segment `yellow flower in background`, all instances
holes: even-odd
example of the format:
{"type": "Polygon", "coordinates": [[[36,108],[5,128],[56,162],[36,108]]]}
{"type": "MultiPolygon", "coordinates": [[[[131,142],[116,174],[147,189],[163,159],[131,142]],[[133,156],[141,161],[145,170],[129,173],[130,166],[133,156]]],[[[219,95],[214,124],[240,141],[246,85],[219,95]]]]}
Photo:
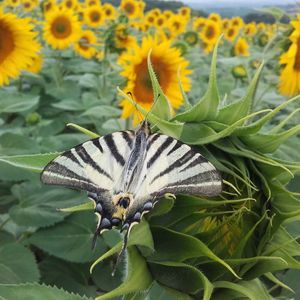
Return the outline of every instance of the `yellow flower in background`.
{"type": "Polygon", "coordinates": [[[220,15],[216,13],[211,13],[208,17],[208,19],[216,22],[220,24],[222,23],[222,19],[220,15]]]}
{"type": "Polygon", "coordinates": [[[205,49],[207,50],[204,52],[208,53],[211,52],[219,37],[221,33],[221,29],[219,23],[215,21],[208,19],[206,22],[204,27],[203,28],[201,34],[200,32],[200,37],[206,46],[205,49]]]}
{"type": "Polygon", "coordinates": [[[101,6],[101,1],[99,0],[86,0],[85,3],[87,7],[90,7],[95,5],[97,6],[101,6]]]}
{"type": "Polygon", "coordinates": [[[45,18],[46,23],[44,29],[44,37],[45,41],[55,49],[64,49],[68,47],[78,41],[81,32],[81,28],[80,24],[75,15],[71,11],[66,9],[60,10],[54,9],[56,10],[51,11],[46,14],[46,20],[45,18]]]}
{"type": "Polygon", "coordinates": [[[74,46],[74,49],[76,53],[77,53],[81,56],[87,59],[89,59],[96,55],[97,51],[98,50],[94,47],[97,43],[97,38],[93,31],[89,30],[85,30],[84,32],[83,30],[78,41],[74,46]]]}
{"type": "Polygon", "coordinates": [[[61,4],[62,7],[68,9],[75,11],[76,11],[78,7],[78,3],[77,0],[64,0],[61,4]]]}
{"type": "Polygon", "coordinates": [[[280,64],[284,65],[284,68],[281,73],[280,77],[279,90],[281,94],[288,96],[292,96],[300,94],[300,15],[298,15],[298,20],[290,22],[294,28],[294,30],[290,37],[292,43],[287,52],[283,54],[280,58],[280,64]]]}
{"type": "Polygon", "coordinates": [[[166,25],[167,21],[166,17],[162,14],[160,14],[157,18],[156,16],[155,23],[155,24],[157,28],[162,28],[166,25]]]}
{"type": "Polygon", "coordinates": [[[235,40],[238,35],[239,31],[239,28],[236,26],[231,26],[229,27],[225,30],[224,37],[226,40],[231,42],[235,40]]]}
{"type": "Polygon", "coordinates": [[[178,12],[179,14],[180,15],[184,17],[185,19],[189,20],[191,15],[191,9],[189,7],[183,6],[185,7],[181,7],[178,12]]]}
{"type": "Polygon", "coordinates": [[[37,1],[33,0],[22,0],[21,2],[23,10],[27,12],[29,12],[33,10],[33,9],[37,7],[38,3],[37,1]]]}
{"type": "Polygon", "coordinates": [[[122,0],[120,6],[120,8],[125,14],[128,18],[137,18],[141,16],[142,12],[142,7],[139,1],[135,0],[122,0]]]}
{"type": "Polygon", "coordinates": [[[25,71],[36,74],[40,72],[42,68],[43,64],[43,57],[40,55],[32,59],[32,61],[30,65],[28,65],[26,69],[25,70],[25,71]]]}
{"type": "Polygon", "coordinates": [[[0,11],[0,86],[8,84],[10,79],[13,79],[18,77],[22,71],[26,69],[38,55],[41,47],[35,38],[36,38],[37,34],[33,32],[33,28],[28,19],[19,19],[16,15],[9,13],[4,13],[0,11]]]}
{"type": "Polygon", "coordinates": [[[151,10],[150,9],[150,13],[155,14],[153,15],[158,16],[162,13],[160,9],[159,8],[155,8],[151,10]]]}
{"type": "Polygon", "coordinates": [[[169,20],[168,21],[167,26],[170,32],[170,36],[173,37],[175,37],[184,32],[186,28],[186,21],[182,16],[173,14],[175,15],[171,16],[169,20]]]}
{"type": "Polygon", "coordinates": [[[105,19],[109,20],[113,20],[116,16],[116,10],[114,6],[109,3],[105,3],[102,7],[104,13],[105,19]]]}
{"type": "Polygon", "coordinates": [[[94,6],[87,7],[85,11],[84,12],[84,23],[89,26],[94,28],[97,27],[98,27],[104,24],[105,20],[104,12],[101,6],[96,5],[92,5],[94,6]]]}
{"type": "Polygon", "coordinates": [[[231,20],[233,26],[237,26],[238,28],[242,28],[244,26],[244,22],[242,18],[240,17],[233,17],[231,20]]]}
{"type": "Polygon", "coordinates": [[[200,32],[202,30],[205,25],[206,21],[206,19],[202,17],[197,17],[199,18],[194,19],[193,24],[193,29],[196,31],[200,32]]]}
{"type": "Polygon", "coordinates": [[[7,3],[8,6],[15,7],[19,6],[21,2],[20,0],[9,0],[7,3]]]}
{"type": "Polygon", "coordinates": [[[223,19],[222,22],[222,30],[225,31],[229,28],[231,24],[231,20],[226,18],[227,19],[223,19]]]}
{"type": "Polygon", "coordinates": [[[250,37],[254,36],[257,32],[257,30],[256,23],[252,22],[250,23],[245,25],[244,31],[246,35],[250,37]]]}
{"type": "MultiPolygon", "coordinates": [[[[160,43],[157,38],[148,36],[142,39],[141,45],[136,44],[134,45],[120,56],[119,61],[120,64],[123,68],[121,75],[127,78],[127,84],[124,90],[126,92],[131,92],[135,101],[148,111],[149,111],[153,103],[153,92],[151,82],[148,71],[147,62],[148,53],[151,49],[151,60],[160,85],[165,94],[168,98],[172,107],[176,109],[182,105],[183,101],[178,83],[178,71],[180,68],[180,77],[184,91],[189,91],[191,87],[190,80],[187,76],[192,72],[187,69],[189,63],[180,54],[180,52],[177,48],[171,47],[171,42],[166,40],[160,43]]],[[[135,107],[127,100],[123,100],[121,103],[123,110],[122,117],[127,118],[133,115],[134,124],[138,123],[138,115],[135,107]]]]}
{"type": "Polygon", "coordinates": [[[170,10],[166,10],[162,12],[164,13],[162,14],[167,18],[165,19],[170,19],[171,17],[174,13],[170,10]]]}
{"type": "Polygon", "coordinates": [[[45,14],[49,12],[50,11],[55,8],[56,4],[56,1],[54,0],[46,0],[48,1],[43,2],[43,9],[45,13],[45,14]]]}
{"type": "Polygon", "coordinates": [[[128,29],[127,29],[125,24],[120,24],[116,26],[114,36],[114,45],[116,49],[118,49],[122,50],[123,49],[127,49],[133,46],[136,42],[136,38],[128,33],[128,29]]]}
{"type": "Polygon", "coordinates": [[[248,56],[250,55],[249,50],[249,44],[248,44],[246,39],[241,37],[237,40],[237,41],[234,46],[234,55],[237,56],[248,56]]]}

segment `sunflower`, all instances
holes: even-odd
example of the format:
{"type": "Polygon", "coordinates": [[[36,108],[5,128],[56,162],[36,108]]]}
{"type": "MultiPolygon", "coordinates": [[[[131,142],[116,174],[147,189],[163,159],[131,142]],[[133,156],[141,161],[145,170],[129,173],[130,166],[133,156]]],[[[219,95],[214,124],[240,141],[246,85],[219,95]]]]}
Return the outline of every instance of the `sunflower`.
{"type": "Polygon", "coordinates": [[[280,58],[280,64],[285,65],[281,73],[280,77],[279,90],[282,95],[291,96],[296,95],[300,93],[300,15],[298,15],[298,21],[292,21],[291,23],[294,28],[294,30],[290,37],[292,43],[287,52],[283,54],[280,58]]]}
{"type": "MultiPolygon", "coordinates": [[[[172,107],[176,109],[180,107],[183,101],[178,83],[178,70],[180,67],[180,75],[183,88],[186,92],[190,90],[190,80],[187,75],[191,73],[191,71],[187,69],[189,63],[180,55],[180,51],[178,49],[171,47],[171,42],[167,41],[159,42],[157,38],[148,36],[143,38],[140,47],[137,43],[120,56],[119,62],[123,68],[121,75],[127,78],[128,81],[124,91],[132,93],[135,101],[144,108],[149,111],[153,103],[153,92],[147,66],[147,57],[150,50],[151,50],[151,61],[159,82],[165,94],[168,98],[172,107]]],[[[135,125],[138,121],[137,111],[134,106],[127,100],[123,100],[121,103],[123,110],[122,117],[127,118],[132,115],[133,115],[135,125]]]]}
{"type": "Polygon", "coordinates": [[[132,46],[136,44],[136,38],[132,36],[128,33],[128,29],[126,28],[125,24],[118,24],[115,29],[114,36],[114,44],[115,48],[121,50],[132,47],[132,46]]]}
{"type": "Polygon", "coordinates": [[[173,14],[175,15],[171,16],[168,22],[167,26],[170,32],[170,36],[175,37],[184,32],[186,28],[186,20],[182,16],[173,14]]]}
{"type": "Polygon", "coordinates": [[[193,23],[193,29],[196,31],[200,32],[204,26],[206,22],[206,19],[202,17],[199,17],[195,19],[193,23]]]}
{"type": "Polygon", "coordinates": [[[234,41],[237,36],[239,32],[239,28],[236,26],[229,26],[225,31],[225,32],[224,36],[226,40],[231,42],[234,41]]]}
{"type": "Polygon", "coordinates": [[[8,5],[12,7],[16,7],[20,5],[21,1],[19,0],[9,0],[8,3],[8,5]]]}
{"type": "Polygon", "coordinates": [[[185,19],[189,20],[191,15],[191,9],[189,7],[183,6],[185,7],[181,7],[178,12],[179,14],[180,15],[184,17],[185,19]]]}
{"type": "Polygon", "coordinates": [[[209,46],[211,45],[214,46],[218,39],[221,33],[221,29],[218,22],[208,19],[205,24],[200,34],[201,40],[202,38],[203,43],[207,45],[206,49],[207,49],[206,53],[207,52],[208,53],[211,52],[207,50],[213,50],[212,49],[214,48],[209,46]]]}
{"type": "Polygon", "coordinates": [[[104,13],[105,19],[109,20],[113,20],[116,16],[116,11],[114,7],[114,6],[109,3],[105,3],[102,7],[104,13]]]}
{"type": "Polygon", "coordinates": [[[95,45],[97,42],[97,38],[93,31],[87,30],[84,31],[82,31],[79,41],[74,45],[74,49],[76,53],[87,59],[89,59],[96,55],[97,51],[98,50],[94,47],[92,46],[95,45]]]}
{"type": "Polygon", "coordinates": [[[78,3],[77,0],[65,0],[61,3],[62,7],[63,7],[67,9],[69,9],[75,11],[76,11],[78,7],[78,3]]]}
{"type": "Polygon", "coordinates": [[[216,13],[211,13],[208,17],[208,19],[216,22],[219,24],[222,24],[222,19],[220,15],[216,13]]]}
{"type": "Polygon", "coordinates": [[[43,9],[45,13],[47,13],[53,9],[56,5],[56,1],[54,0],[48,0],[44,2],[43,3],[43,9]]]}
{"type": "Polygon", "coordinates": [[[66,9],[60,10],[56,9],[47,13],[45,18],[46,22],[44,29],[44,38],[48,44],[52,46],[55,49],[64,49],[68,47],[72,44],[78,41],[80,34],[81,29],[80,24],[75,15],[73,15],[72,11],[66,9]]]}
{"type": "Polygon", "coordinates": [[[255,23],[253,21],[252,23],[246,24],[244,30],[245,34],[250,37],[254,36],[257,32],[257,28],[255,23]]]}
{"type": "Polygon", "coordinates": [[[166,17],[162,14],[160,15],[157,17],[156,16],[155,24],[157,28],[162,28],[166,25],[167,21],[166,17]]]}
{"type": "Polygon", "coordinates": [[[184,33],[183,37],[185,42],[191,46],[193,46],[197,44],[199,39],[197,32],[193,31],[188,31],[184,33]]]}
{"type": "Polygon", "coordinates": [[[237,56],[248,56],[250,55],[249,50],[249,44],[248,44],[246,39],[241,37],[237,40],[237,41],[235,45],[234,46],[234,55],[237,56]]]}
{"type": "Polygon", "coordinates": [[[150,12],[148,12],[145,17],[145,22],[149,24],[149,26],[153,26],[155,23],[157,17],[154,13],[150,12]]]}
{"type": "Polygon", "coordinates": [[[97,6],[101,6],[101,1],[99,0],[86,0],[85,3],[87,7],[90,7],[95,5],[97,6]]]}
{"type": "Polygon", "coordinates": [[[170,10],[166,10],[162,12],[164,13],[162,14],[167,18],[165,19],[170,19],[173,14],[174,13],[170,10]]]}
{"type": "Polygon", "coordinates": [[[233,26],[237,26],[238,28],[242,28],[244,26],[244,22],[242,18],[240,17],[235,17],[230,20],[232,20],[232,24],[233,26]]]}
{"type": "Polygon", "coordinates": [[[104,12],[101,6],[96,5],[92,5],[94,6],[87,7],[85,11],[84,12],[84,23],[91,27],[98,27],[104,24],[105,20],[104,12]]]}
{"type": "Polygon", "coordinates": [[[31,0],[23,0],[22,2],[21,0],[23,10],[27,12],[31,12],[33,9],[37,7],[38,3],[37,1],[31,0]]]}
{"type": "Polygon", "coordinates": [[[32,31],[33,27],[28,19],[19,19],[16,15],[9,13],[4,13],[0,11],[0,86],[8,84],[10,79],[17,78],[22,70],[24,70],[31,64],[33,59],[37,57],[40,50],[40,45],[35,39],[37,34],[32,31]]]}
{"type": "Polygon", "coordinates": [[[121,10],[124,12],[127,17],[133,19],[141,16],[141,8],[142,8],[139,1],[135,0],[122,0],[120,6],[121,10]]]}
{"type": "Polygon", "coordinates": [[[228,18],[222,20],[222,27],[223,31],[225,31],[230,27],[231,23],[230,19],[226,19],[228,18]]]}
{"type": "Polygon", "coordinates": [[[43,64],[43,57],[40,55],[32,59],[32,61],[30,65],[29,64],[25,70],[26,71],[31,73],[35,73],[36,74],[40,72],[42,68],[43,64]]]}

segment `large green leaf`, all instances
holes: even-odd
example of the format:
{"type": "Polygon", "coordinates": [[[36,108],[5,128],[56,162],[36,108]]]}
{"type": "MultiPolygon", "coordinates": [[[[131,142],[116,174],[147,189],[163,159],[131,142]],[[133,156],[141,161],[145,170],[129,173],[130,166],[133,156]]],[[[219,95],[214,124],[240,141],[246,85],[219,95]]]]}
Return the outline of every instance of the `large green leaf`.
{"type": "MultiPolygon", "coordinates": [[[[36,261],[33,253],[26,248],[20,244],[14,244],[10,243],[2,246],[0,246],[0,284],[13,284],[29,282],[34,282],[38,281],[40,276],[36,261]]],[[[0,299],[3,294],[1,292],[1,286],[0,289],[0,299]]]]}
{"type": "Polygon", "coordinates": [[[33,108],[38,104],[39,100],[40,97],[36,95],[32,95],[23,93],[9,93],[4,91],[0,91],[0,113],[15,113],[27,111],[33,108]]]}
{"type": "Polygon", "coordinates": [[[48,153],[46,154],[22,155],[8,156],[0,156],[0,161],[16,167],[22,168],[34,171],[41,172],[47,164],[48,163],[60,154],[61,153],[48,153]]]}
{"type": "Polygon", "coordinates": [[[29,238],[29,242],[48,253],[59,258],[61,258],[67,261],[76,262],[88,262],[93,260],[106,250],[106,246],[101,237],[98,238],[98,242],[95,250],[93,251],[91,247],[93,235],[96,228],[96,220],[94,214],[91,212],[78,212],[68,217],[62,222],[51,227],[39,230],[29,238]]]}
{"type": "Polygon", "coordinates": [[[38,300],[42,299],[53,300],[85,300],[92,299],[86,297],[80,296],[73,293],[69,293],[63,290],[56,287],[49,286],[37,284],[9,284],[11,285],[0,284],[0,294],[1,300],[14,300],[18,299],[27,300],[38,300]]]}
{"type": "Polygon", "coordinates": [[[9,211],[10,216],[14,222],[21,226],[38,227],[45,227],[61,221],[68,215],[58,210],[62,208],[75,205],[82,202],[86,199],[86,196],[78,192],[63,188],[43,186],[38,183],[23,183],[15,186],[12,189],[12,194],[18,199],[19,203],[11,207],[9,211]]]}

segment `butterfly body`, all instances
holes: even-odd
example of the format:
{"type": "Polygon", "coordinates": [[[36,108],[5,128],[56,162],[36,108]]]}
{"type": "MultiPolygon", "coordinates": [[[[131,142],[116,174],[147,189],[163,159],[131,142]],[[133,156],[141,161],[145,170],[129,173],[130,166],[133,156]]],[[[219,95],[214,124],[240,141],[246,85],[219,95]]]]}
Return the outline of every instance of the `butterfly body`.
{"type": "Polygon", "coordinates": [[[98,222],[95,237],[104,231],[120,226],[129,233],[132,226],[139,223],[143,215],[151,210],[160,197],[167,193],[178,194],[191,194],[209,196],[218,195],[222,190],[222,181],[219,173],[212,164],[205,159],[201,154],[196,152],[189,146],[169,136],[157,133],[151,133],[148,122],[144,120],[136,131],[121,131],[88,141],[65,152],[56,158],[46,166],[41,176],[42,183],[60,185],[87,191],[88,197],[95,202],[95,212],[98,217],[98,222]]]}

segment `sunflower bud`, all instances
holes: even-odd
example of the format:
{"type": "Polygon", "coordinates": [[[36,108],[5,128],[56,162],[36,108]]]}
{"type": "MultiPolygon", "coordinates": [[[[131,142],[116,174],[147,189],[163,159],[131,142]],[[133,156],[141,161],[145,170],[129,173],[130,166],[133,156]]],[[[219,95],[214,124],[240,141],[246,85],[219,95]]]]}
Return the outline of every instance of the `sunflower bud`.
{"type": "Polygon", "coordinates": [[[26,124],[30,126],[31,126],[35,125],[39,123],[41,119],[41,115],[39,113],[35,112],[30,112],[32,113],[27,114],[25,118],[26,124]]]}
{"type": "Polygon", "coordinates": [[[265,33],[263,33],[259,36],[258,41],[259,46],[263,47],[266,46],[269,41],[269,36],[265,33]]]}
{"type": "Polygon", "coordinates": [[[192,46],[196,45],[198,42],[198,34],[194,31],[189,31],[185,33],[183,37],[185,42],[189,45],[192,46]]]}
{"type": "Polygon", "coordinates": [[[232,74],[235,78],[239,79],[243,79],[243,78],[247,77],[247,72],[246,68],[242,65],[239,65],[232,68],[232,74]]]}

